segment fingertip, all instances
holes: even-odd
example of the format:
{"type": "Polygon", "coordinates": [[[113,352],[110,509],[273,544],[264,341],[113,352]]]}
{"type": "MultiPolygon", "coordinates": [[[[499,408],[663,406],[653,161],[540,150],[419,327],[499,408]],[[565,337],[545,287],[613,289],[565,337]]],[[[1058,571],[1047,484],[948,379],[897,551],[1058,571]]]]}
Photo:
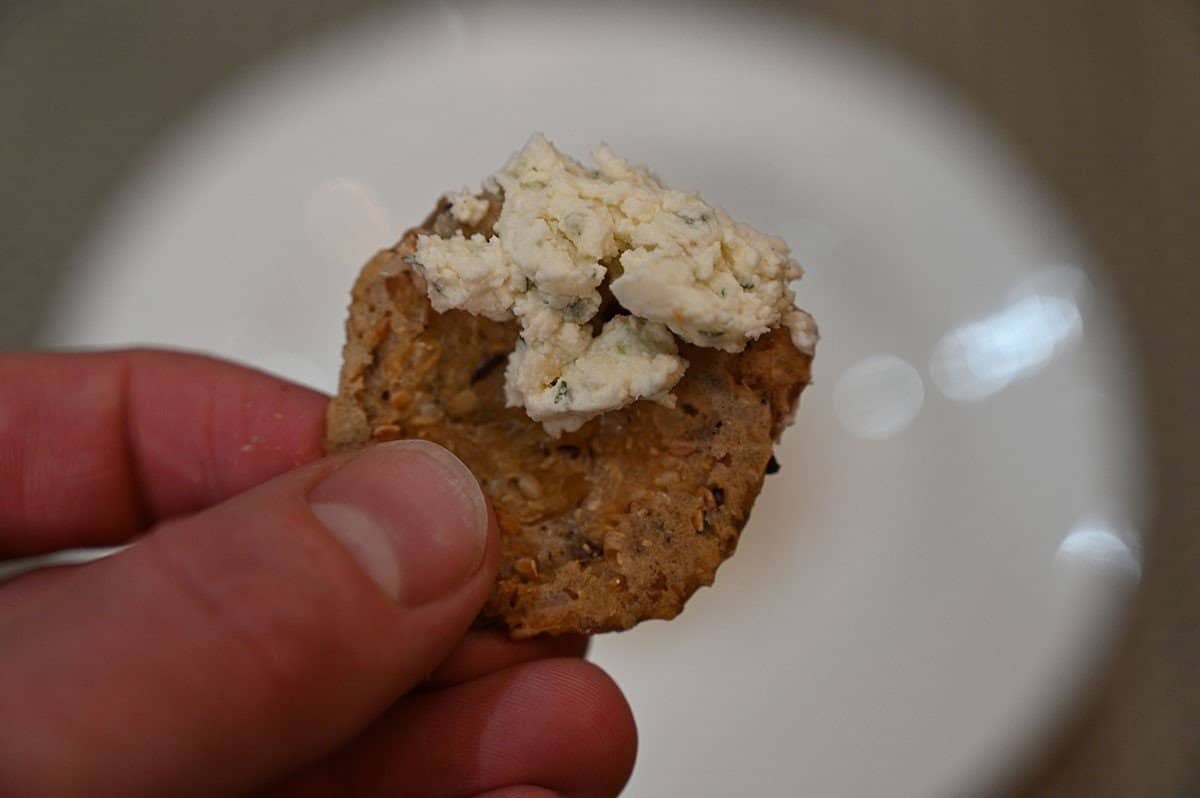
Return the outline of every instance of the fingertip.
{"type": "Polygon", "coordinates": [[[590,640],[583,635],[543,636],[514,641],[501,631],[489,628],[471,631],[427,679],[421,686],[426,689],[439,689],[463,683],[520,664],[536,660],[558,658],[583,658],[586,654],[590,640]]]}
{"type": "Polygon", "coordinates": [[[506,692],[504,704],[540,714],[540,735],[519,741],[520,730],[511,723],[500,724],[491,731],[503,741],[481,741],[481,749],[497,751],[509,751],[521,744],[533,751],[537,747],[538,778],[529,780],[550,787],[575,798],[599,798],[618,795],[628,780],[635,764],[638,740],[634,717],[625,696],[610,676],[594,664],[578,659],[562,658],[531,662],[517,668],[506,692]]]}
{"type": "Polygon", "coordinates": [[[573,733],[577,734],[581,745],[591,745],[591,756],[599,776],[598,789],[595,793],[578,793],[578,795],[614,796],[620,793],[632,774],[636,761],[638,746],[638,733],[632,709],[622,691],[609,674],[594,664],[581,660],[558,660],[560,667],[577,680],[581,709],[577,716],[573,733]]]}
{"type": "Polygon", "coordinates": [[[532,784],[549,793],[580,798],[611,798],[619,794],[632,773],[637,749],[637,733],[628,703],[612,679],[599,668],[581,659],[563,658],[526,662],[463,684],[406,697],[364,735],[334,756],[284,782],[272,795],[297,796],[320,794],[332,784],[351,794],[356,788],[371,794],[436,795],[510,795],[505,790],[528,790],[532,784]]]}
{"type": "Polygon", "coordinates": [[[416,608],[453,594],[483,569],[493,537],[486,498],[473,474],[447,449],[425,441],[406,440],[373,446],[356,453],[311,490],[307,497],[313,512],[393,602],[416,608]]]}
{"type": "Polygon", "coordinates": [[[531,785],[519,785],[502,788],[477,795],[475,798],[562,798],[562,793],[531,785]]]}

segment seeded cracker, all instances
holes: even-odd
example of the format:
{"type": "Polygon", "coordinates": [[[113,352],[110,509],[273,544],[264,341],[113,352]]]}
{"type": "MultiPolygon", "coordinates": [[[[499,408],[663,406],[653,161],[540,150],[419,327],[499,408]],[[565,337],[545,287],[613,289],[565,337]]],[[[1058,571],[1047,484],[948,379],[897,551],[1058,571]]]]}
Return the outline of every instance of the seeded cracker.
{"type": "Polygon", "coordinates": [[[339,391],[328,408],[326,448],[333,453],[379,441],[418,437],[439,443],[459,456],[479,479],[495,509],[501,532],[502,557],[498,581],[477,622],[503,626],[514,639],[540,634],[589,633],[626,629],[645,619],[675,617],[696,588],[712,583],[719,564],[732,554],[772,457],[773,444],[794,413],[800,392],[809,381],[811,355],[797,349],[786,329],[772,329],[737,354],[680,343],[679,352],[690,364],[675,388],[675,408],[643,400],[592,419],[577,430],[553,438],[520,407],[505,407],[504,370],[518,335],[517,321],[498,322],[457,310],[433,311],[423,277],[412,266],[418,235],[490,234],[503,204],[500,196],[484,193],[487,210],[455,215],[448,197],[418,229],[410,230],[394,248],[378,253],[363,269],[353,290],[339,391]]]}

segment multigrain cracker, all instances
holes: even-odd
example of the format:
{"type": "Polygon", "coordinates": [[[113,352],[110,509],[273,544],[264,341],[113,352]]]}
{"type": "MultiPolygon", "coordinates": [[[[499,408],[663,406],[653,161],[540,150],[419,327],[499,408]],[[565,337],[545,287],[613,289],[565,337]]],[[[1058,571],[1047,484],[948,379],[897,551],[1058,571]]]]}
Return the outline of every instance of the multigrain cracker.
{"type": "Polygon", "coordinates": [[[426,284],[411,264],[419,235],[490,234],[504,201],[496,194],[477,195],[487,208],[460,195],[444,200],[420,228],[410,230],[394,248],[378,253],[364,268],[354,287],[339,392],[328,408],[326,448],[332,453],[381,441],[415,437],[435,441],[457,454],[478,478],[494,507],[500,528],[502,553],[498,580],[478,622],[501,625],[516,639],[538,634],[589,633],[626,629],[645,619],[674,617],[697,588],[712,583],[719,564],[731,555],[773,458],[773,445],[795,411],[800,392],[810,380],[811,354],[798,350],[786,329],[775,329],[754,340],[739,354],[680,343],[689,368],[674,389],[674,408],[643,400],[592,419],[579,429],[554,439],[520,407],[505,407],[504,369],[519,332],[516,321],[499,322],[454,309],[438,314],[429,303],[426,284]]]}

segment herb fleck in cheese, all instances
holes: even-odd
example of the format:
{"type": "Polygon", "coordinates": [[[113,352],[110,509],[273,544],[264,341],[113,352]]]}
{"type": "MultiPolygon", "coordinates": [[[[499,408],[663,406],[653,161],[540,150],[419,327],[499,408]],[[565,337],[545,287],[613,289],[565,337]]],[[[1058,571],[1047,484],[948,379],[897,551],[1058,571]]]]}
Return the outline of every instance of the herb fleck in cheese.
{"type": "Polygon", "coordinates": [[[686,371],[686,361],[678,356],[676,343],[668,329],[661,324],[623,315],[607,321],[598,337],[591,338],[590,328],[564,324],[558,336],[531,344],[522,338],[510,358],[506,374],[506,398],[510,406],[523,406],[533,420],[542,422],[545,429],[553,435],[576,429],[592,417],[642,398],[673,406],[675,400],[668,392],[686,371]]]}

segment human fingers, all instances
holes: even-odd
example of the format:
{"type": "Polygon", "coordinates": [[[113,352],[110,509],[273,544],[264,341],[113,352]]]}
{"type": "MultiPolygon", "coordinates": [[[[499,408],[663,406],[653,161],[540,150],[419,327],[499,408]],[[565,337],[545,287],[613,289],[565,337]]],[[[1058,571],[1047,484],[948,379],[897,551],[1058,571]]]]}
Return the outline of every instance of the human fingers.
{"type": "Polygon", "coordinates": [[[494,790],[475,796],[475,798],[561,798],[561,793],[536,786],[528,785],[518,785],[494,790]]]}
{"type": "Polygon", "coordinates": [[[202,513],[163,525],[128,549],[107,559],[63,572],[58,586],[42,579],[27,601],[5,608],[0,625],[0,784],[7,795],[213,795],[255,787],[346,742],[433,669],[455,646],[481,607],[494,578],[497,543],[483,494],[465,467],[447,451],[427,442],[405,440],[300,468],[202,513]]]}
{"type": "Polygon", "coordinates": [[[574,657],[584,657],[589,644],[589,638],[579,635],[541,636],[515,641],[496,630],[476,630],[468,634],[455,649],[422,684],[423,689],[441,688],[468,681],[521,663],[539,659],[574,657]]]}
{"type": "Polygon", "coordinates": [[[149,527],[154,521],[200,510],[319,456],[325,401],[320,394],[257,371],[207,357],[175,352],[139,350],[133,351],[62,354],[0,354],[0,514],[0,558],[46,552],[68,547],[119,544],[149,527]]]}
{"type": "Polygon", "coordinates": [[[266,794],[274,798],[315,798],[332,794],[369,798],[404,795],[440,798],[537,787],[573,798],[614,798],[630,776],[636,752],[636,729],[626,701],[612,680],[596,666],[578,659],[535,660],[451,688],[408,696],[357,740],[335,754],[300,772],[266,794]]]}

